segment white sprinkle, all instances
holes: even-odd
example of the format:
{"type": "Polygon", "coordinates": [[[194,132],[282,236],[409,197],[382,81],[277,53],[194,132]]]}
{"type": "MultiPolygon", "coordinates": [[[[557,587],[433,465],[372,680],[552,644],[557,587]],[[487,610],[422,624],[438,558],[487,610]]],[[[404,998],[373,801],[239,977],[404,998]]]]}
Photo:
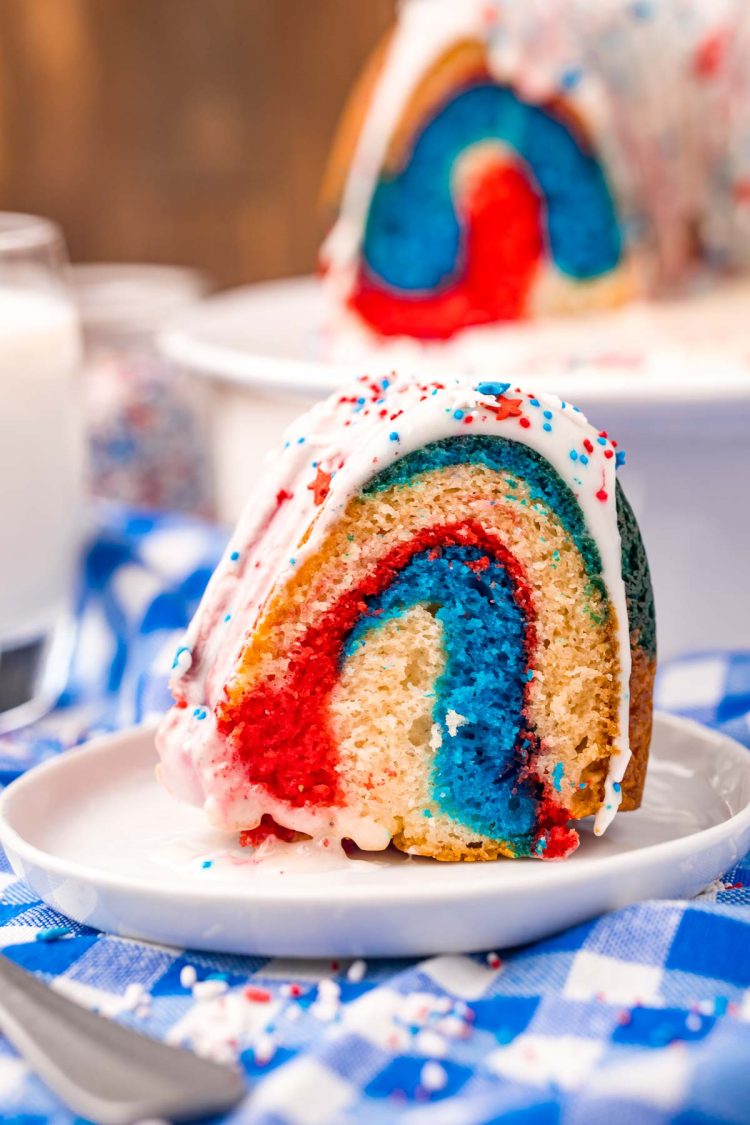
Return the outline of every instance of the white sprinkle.
{"type": "Polygon", "coordinates": [[[700,1017],[697,1013],[690,1013],[686,1019],[686,1025],[688,1030],[695,1032],[699,1031],[702,1025],[702,1021],[700,1017]]]}
{"type": "Polygon", "coordinates": [[[196,969],[191,965],[186,965],[181,969],[179,981],[182,987],[186,989],[192,989],[193,985],[196,983],[197,977],[196,969]]]}
{"type": "Polygon", "coordinates": [[[351,963],[346,975],[349,982],[354,983],[358,983],[362,981],[367,971],[367,962],[361,959],[358,959],[351,963]]]}
{"type": "Polygon", "coordinates": [[[208,1000],[213,999],[225,993],[228,989],[227,982],[222,980],[206,980],[202,981],[198,981],[193,985],[192,990],[193,995],[196,1000],[208,1000]]]}
{"type": "Polygon", "coordinates": [[[435,1057],[442,1057],[446,1055],[448,1051],[448,1045],[445,1039],[436,1032],[428,1028],[419,1031],[414,1040],[414,1045],[418,1053],[426,1056],[435,1057]]]}
{"type": "Polygon", "coordinates": [[[323,978],[318,985],[318,998],[323,1001],[329,1002],[338,1002],[340,994],[340,987],[335,980],[328,978],[323,978]]]}
{"type": "Polygon", "coordinates": [[[319,982],[316,1000],[309,1010],[321,1022],[331,1022],[338,1016],[339,1008],[340,987],[335,980],[325,978],[319,982]]]}
{"type": "Polygon", "coordinates": [[[146,998],[145,990],[142,984],[136,983],[131,983],[126,988],[123,999],[123,1011],[134,1011],[146,998]]]}
{"type": "Polygon", "coordinates": [[[437,1026],[439,1031],[450,1038],[466,1038],[470,1033],[470,1029],[468,1025],[456,1016],[448,1015],[441,1019],[437,1026]]]}
{"type": "Polygon", "coordinates": [[[443,1066],[439,1063],[434,1061],[430,1061],[423,1066],[420,1077],[420,1082],[423,1088],[429,1092],[441,1090],[446,1086],[448,1080],[448,1076],[443,1066]]]}
{"type": "Polygon", "coordinates": [[[464,716],[461,715],[452,708],[446,714],[446,723],[450,737],[455,737],[458,729],[463,726],[468,724],[469,720],[464,716]]]}
{"type": "Polygon", "coordinates": [[[254,1056],[256,1064],[261,1066],[266,1064],[272,1059],[276,1052],[277,1044],[275,1037],[268,1033],[261,1033],[256,1040],[254,1047],[254,1056]]]}
{"type": "Polygon", "coordinates": [[[439,723],[433,723],[432,726],[429,744],[431,750],[435,752],[441,748],[442,744],[442,732],[439,723]]]}

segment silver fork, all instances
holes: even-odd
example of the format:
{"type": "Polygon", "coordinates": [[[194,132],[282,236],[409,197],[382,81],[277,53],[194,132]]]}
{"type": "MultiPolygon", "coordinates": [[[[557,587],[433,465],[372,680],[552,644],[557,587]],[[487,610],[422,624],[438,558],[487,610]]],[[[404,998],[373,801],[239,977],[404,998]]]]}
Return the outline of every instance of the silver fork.
{"type": "Polygon", "coordinates": [[[0,954],[0,1029],[44,1082],[78,1115],[103,1125],[127,1125],[150,1117],[180,1122],[229,1111],[247,1092],[239,1071],[156,1041],[89,1011],[50,988],[0,954]]]}

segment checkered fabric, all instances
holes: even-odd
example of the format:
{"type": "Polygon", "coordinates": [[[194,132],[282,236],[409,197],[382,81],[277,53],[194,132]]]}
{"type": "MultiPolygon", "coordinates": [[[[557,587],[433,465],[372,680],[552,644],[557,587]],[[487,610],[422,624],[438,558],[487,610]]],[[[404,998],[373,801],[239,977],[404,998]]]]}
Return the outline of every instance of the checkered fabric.
{"type": "MultiPolygon", "coordinates": [[[[214,955],[152,946],[98,933],[69,921],[44,905],[13,875],[0,852],[0,945],[9,957],[81,1002],[151,1034],[224,1059],[236,1058],[248,1076],[248,1098],[226,1121],[271,1125],[328,1125],[335,1122],[542,1125],[750,1123],[750,856],[694,901],[647,902],[624,909],[529,947],[478,956],[440,956],[425,960],[327,963],[214,955]]],[[[170,656],[222,545],[223,533],[182,518],[136,516],[105,510],[100,532],[88,551],[79,608],[80,638],[71,684],[58,712],[30,731],[0,740],[0,769],[5,780],[95,731],[126,725],[162,708],[170,656]]],[[[660,674],[658,704],[727,730],[750,746],[750,654],[707,654],[669,663],[660,674]]],[[[74,1119],[28,1070],[0,1036],[0,1121],[69,1123],[74,1119]]]]}

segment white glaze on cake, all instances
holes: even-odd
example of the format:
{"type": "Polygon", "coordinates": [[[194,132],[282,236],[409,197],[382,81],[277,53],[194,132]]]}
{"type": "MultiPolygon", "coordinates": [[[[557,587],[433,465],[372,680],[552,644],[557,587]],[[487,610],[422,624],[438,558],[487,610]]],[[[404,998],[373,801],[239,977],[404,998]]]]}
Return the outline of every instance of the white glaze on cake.
{"type": "MultiPolygon", "coordinates": [[[[628,736],[629,716],[630,643],[615,496],[615,458],[612,442],[589,425],[582,412],[554,397],[509,389],[505,398],[517,401],[520,413],[500,420],[492,411],[501,400],[477,390],[478,379],[454,379],[436,385],[390,376],[387,389],[367,377],[312,409],[287,431],[281,453],[272,456],[217,569],[175,660],[172,687],[180,703],[167,716],[158,735],[161,781],[179,798],[204,807],[213,825],[231,830],[256,825],[265,812],[273,815],[277,805],[266,796],[238,792],[226,776],[223,743],[218,734],[213,712],[232,677],[246,638],[273,589],[281,588],[306,557],[314,552],[353,496],[376,474],[405,455],[435,441],[466,434],[505,436],[542,454],[569,487],[581,509],[588,532],[598,547],[608,598],[616,616],[620,681],[619,734],[610,759],[604,800],[597,816],[596,831],[605,831],[621,801],[614,785],[622,781],[630,756],[628,736]],[[319,469],[332,475],[324,504],[317,505],[312,484],[319,469]],[[586,438],[593,448],[587,465],[570,458],[571,449],[580,450],[586,438]],[[379,402],[372,402],[376,385],[379,402]]],[[[383,826],[363,820],[351,809],[297,809],[291,826],[288,807],[278,807],[279,821],[312,836],[350,837],[364,850],[384,848],[383,826]]]]}

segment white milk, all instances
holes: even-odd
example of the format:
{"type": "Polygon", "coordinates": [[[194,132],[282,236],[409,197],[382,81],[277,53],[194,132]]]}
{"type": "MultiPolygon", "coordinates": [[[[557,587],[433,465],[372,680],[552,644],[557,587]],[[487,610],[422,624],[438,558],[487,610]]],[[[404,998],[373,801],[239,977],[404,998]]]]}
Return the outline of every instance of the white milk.
{"type": "Polygon", "coordinates": [[[79,543],[83,444],[77,382],[81,351],[77,316],[73,306],[59,296],[0,285],[0,649],[44,637],[71,602],[73,571],[79,543]]]}

